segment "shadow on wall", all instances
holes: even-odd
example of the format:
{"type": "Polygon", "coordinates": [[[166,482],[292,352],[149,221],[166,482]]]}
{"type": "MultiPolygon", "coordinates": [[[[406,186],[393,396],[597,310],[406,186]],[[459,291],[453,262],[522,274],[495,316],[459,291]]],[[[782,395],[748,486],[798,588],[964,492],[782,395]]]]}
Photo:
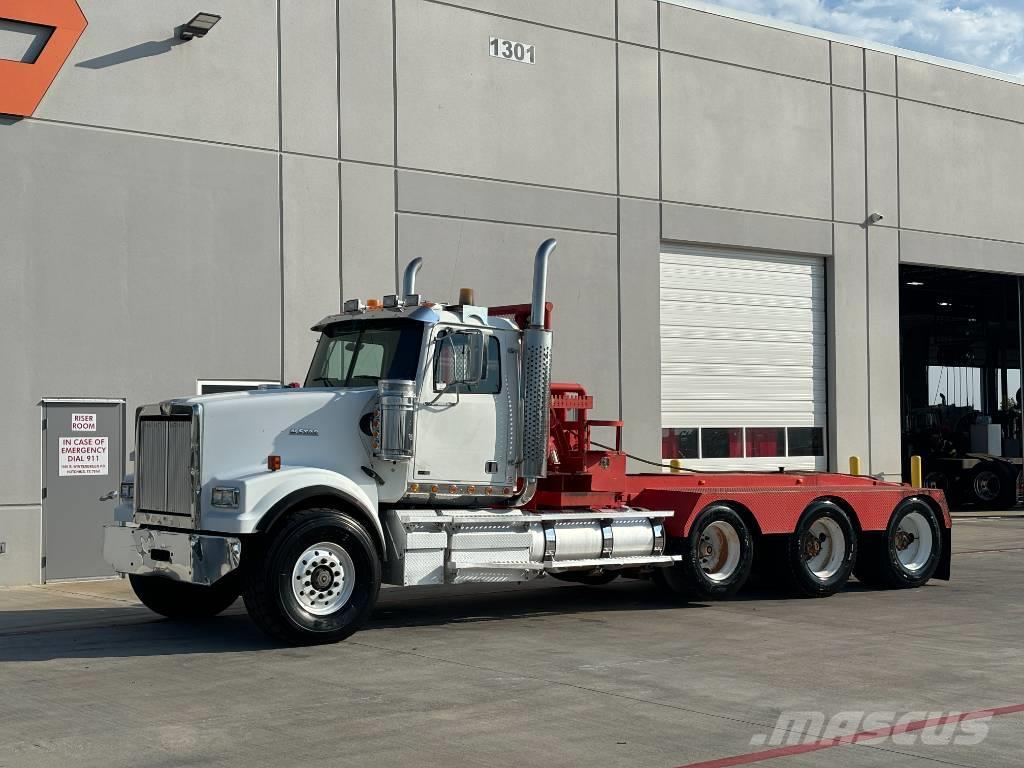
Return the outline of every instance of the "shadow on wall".
{"type": "Polygon", "coordinates": [[[163,40],[145,42],[77,63],[77,67],[92,69],[101,69],[128,62],[159,55],[170,51],[175,47],[188,41],[179,39],[180,27],[177,27],[170,38],[163,40]]]}

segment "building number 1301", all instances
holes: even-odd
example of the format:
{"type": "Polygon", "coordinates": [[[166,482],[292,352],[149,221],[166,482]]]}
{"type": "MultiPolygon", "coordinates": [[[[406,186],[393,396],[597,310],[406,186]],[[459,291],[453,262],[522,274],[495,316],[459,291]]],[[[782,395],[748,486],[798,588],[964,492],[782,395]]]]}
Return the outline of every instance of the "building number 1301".
{"type": "Polygon", "coordinates": [[[489,43],[489,52],[491,56],[516,62],[534,64],[536,53],[534,45],[490,36],[489,43]]]}

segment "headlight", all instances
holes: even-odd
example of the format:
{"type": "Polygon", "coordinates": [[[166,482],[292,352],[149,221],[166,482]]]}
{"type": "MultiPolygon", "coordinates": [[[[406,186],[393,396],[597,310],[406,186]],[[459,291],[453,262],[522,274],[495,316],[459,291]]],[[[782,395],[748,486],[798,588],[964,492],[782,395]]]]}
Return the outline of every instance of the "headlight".
{"type": "Polygon", "coordinates": [[[212,506],[224,508],[237,508],[239,503],[239,489],[232,487],[213,487],[211,494],[211,502],[212,506]]]}
{"type": "Polygon", "coordinates": [[[129,502],[133,500],[134,496],[134,482],[122,482],[120,485],[120,490],[119,495],[122,502],[129,502]]]}

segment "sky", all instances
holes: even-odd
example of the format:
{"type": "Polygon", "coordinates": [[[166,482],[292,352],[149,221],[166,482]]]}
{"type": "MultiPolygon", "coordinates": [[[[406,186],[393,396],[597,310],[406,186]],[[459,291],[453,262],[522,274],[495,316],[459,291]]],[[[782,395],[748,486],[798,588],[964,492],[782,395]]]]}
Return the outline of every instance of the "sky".
{"type": "Polygon", "coordinates": [[[1024,0],[876,0],[710,0],[715,4],[920,52],[1024,77],[1024,0]]]}

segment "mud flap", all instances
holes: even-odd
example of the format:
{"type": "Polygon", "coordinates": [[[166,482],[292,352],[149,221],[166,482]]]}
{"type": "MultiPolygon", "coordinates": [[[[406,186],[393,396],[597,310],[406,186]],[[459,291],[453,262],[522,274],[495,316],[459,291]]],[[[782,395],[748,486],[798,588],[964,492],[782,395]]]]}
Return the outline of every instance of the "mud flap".
{"type": "Polygon", "coordinates": [[[941,557],[933,578],[949,581],[951,578],[951,555],[952,533],[952,526],[942,528],[942,550],[941,557]]]}

